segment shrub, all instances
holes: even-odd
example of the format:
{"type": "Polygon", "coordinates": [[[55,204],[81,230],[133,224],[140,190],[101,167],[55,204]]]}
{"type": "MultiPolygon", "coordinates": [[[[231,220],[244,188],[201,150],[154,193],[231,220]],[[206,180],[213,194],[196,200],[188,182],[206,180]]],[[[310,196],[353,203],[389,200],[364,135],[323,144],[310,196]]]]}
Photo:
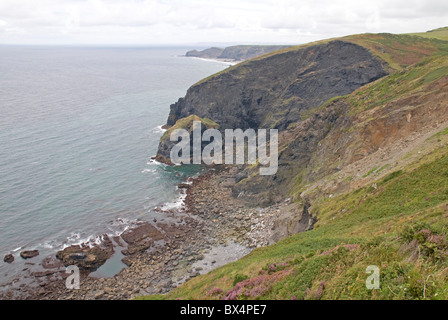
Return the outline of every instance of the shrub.
{"type": "Polygon", "coordinates": [[[237,273],[234,278],[233,285],[234,286],[238,283],[243,281],[249,278],[247,277],[249,276],[245,276],[247,275],[237,273]]]}

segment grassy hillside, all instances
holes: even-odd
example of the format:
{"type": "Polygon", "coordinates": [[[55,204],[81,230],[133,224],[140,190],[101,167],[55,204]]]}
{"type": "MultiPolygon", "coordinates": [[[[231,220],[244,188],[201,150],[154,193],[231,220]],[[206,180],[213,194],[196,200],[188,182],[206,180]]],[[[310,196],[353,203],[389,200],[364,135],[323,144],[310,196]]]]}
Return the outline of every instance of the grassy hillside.
{"type": "Polygon", "coordinates": [[[377,182],[375,187],[365,187],[332,199],[322,199],[313,211],[318,214],[319,220],[314,230],[296,235],[271,246],[257,249],[244,258],[192,280],[165,296],[144,297],[154,299],[205,299],[222,298],[227,294],[238,293],[236,298],[247,299],[321,299],[418,299],[425,298],[448,299],[448,245],[446,238],[448,231],[448,138],[448,130],[443,130],[435,138],[445,145],[407,169],[393,172],[377,182]],[[380,267],[380,290],[366,290],[365,283],[367,278],[366,269],[370,264],[380,267]],[[234,280],[248,278],[234,286],[234,280]],[[246,297],[245,292],[251,295],[246,297]]]}
{"type": "MultiPolygon", "coordinates": [[[[359,184],[333,195],[321,192],[307,181],[300,179],[299,187],[291,191],[293,197],[305,191],[313,195],[311,214],[319,219],[313,230],[295,235],[268,247],[256,249],[240,260],[193,279],[166,295],[148,296],[140,299],[374,299],[448,299],[448,123],[446,123],[409,153],[400,155],[393,163],[375,165],[358,174],[359,184]],[[366,289],[367,268],[373,265],[380,269],[380,289],[366,289]]],[[[408,106],[411,111],[414,105],[444,108],[446,100],[435,100],[441,92],[447,92],[448,74],[448,42],[442,41],[447,28],[423,34],[397,36],[388,34],[351,36],[344,39],[364,46],[388,63],[391,69],[391,74],[348,95],[337,99],[349,108],[349,116],[357,121],[356,126],[336,135],[354,134],[358,127],[365,128],[378,117],[391,118],[397,109],[408,106]]],[[[419,121],[426,119],[422,115],[419,121]]],[[[312,167],[306,170],[316,170],[312,167]]]]}
{"type": "Polygon", "coordinates": [[[448,41],[448,27],[442,27],[444,28],[440,28],[426,32],[422,33],[416,33],[410,35],[415,35],[420,37],[438,39],[448,41]]]}

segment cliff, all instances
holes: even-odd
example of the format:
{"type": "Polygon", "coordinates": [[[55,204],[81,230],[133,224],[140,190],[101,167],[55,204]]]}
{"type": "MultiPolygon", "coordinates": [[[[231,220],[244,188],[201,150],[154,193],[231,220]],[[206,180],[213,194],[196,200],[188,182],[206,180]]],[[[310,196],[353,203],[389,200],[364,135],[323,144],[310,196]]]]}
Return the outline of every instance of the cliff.
{"type": "Polygon", "coordinates": [[[224,48],[220,48],[214,47],[206,49],[201,51],[195,50],[188,51],[186,54],[187,57],[195,57],[207,59],[218,59],[230,61],[234,61],[238,62],[246,60],[253,58],[275,51],[283,49],[290,46],[274,45],[238,45],[224,48]]]}
{"type": "Polygon", "coordinates": [[[214,47],[206,49],[205,49],[201,51],[195,50],[188,51],[185,55],[185,56],[190,57],[195,57],[207,59],[216,59],[221,55],[224,50],[225,49],[214,47]]]}
{"type": "MultiPolygon", "coordinates": [[[[428,89],[416,81],[409,83],[406,75],[412,70],[411,74],[417,76],[419,70],[433,70],[445,59],[435,56],[446,49],[443,41],[405,35],[380,34],[376,35],[358,35],[285,49],[247,61],[203,80],[189,88],[185,97],[171,106],[167,124],[172,127],[179,119],[192,115],[210,119],[217,123],[222,131],[229,128],[253,129],[264,128],[275,128],[280,130],[279,170],[274,176],[261,176],[256,173],[257,167],[247,167],[238,173],[233,191],[234,197],[243,197],[254,205],[266,206],[291,195],[296,196],[301,187],[328,176],[390,144],[394,139],[381,134],[373,141],[370,135],[376,122],[392,113],[388,121],[395,121],[393,132],[403,138],[413,133],[402,121],[403,114],[411,114],[414,122],[420,121],[423,127],[436,118],[418,120],[413,114],[424,108],[415,96],[415,88],[419,88],[422,95],[428,89]],[[386,99],[384,91],[396,87],[403,101],[389,103],[392,98],[386,99]],[[371,96],[381,90],[380,101],[372,101],[371,96]],[[410,99],[407,94],[416,100],[412,107],[406,105],[410,99]],[[363,104],[375,103],[375,107],[364,109],[363,104]],[[426,64],[415,67],[418,62],[426,64]]],[[[439,107],[434,115],[444,121],[443,107],[439,107]]],[[[347,183],[339,183],[342,190],[347,183]]],[[[167,151],[158,153],[166,157],[167,151]]]]}
{"type": "Polygon", "coordinates": [[[337,40],[322,44],[289,50],[247,61],[224,71],[194,85],[188,90],[186,96],[171,106],[167,124],[171,126],[178,120],[192,114],[214,120],[222,129],[231,128],[275,128],[284,129],[291,123],[298,121],[308,110],[319,105],[333,97],[347,94],[364,85],[382,77],[387,74],[381,61],[365,48],[353,43],[337,40]]]}
{"type": "MultiPolygon", "coordinates": [[[[186,96],[172,106],[168,124],[191,113],[208,117],[224,128],[253,128],[274,127],[280,129],[278,173],[272,176],[259,176],[256,166],[243,166],[225,180],[225,188],[231,188],[233,197],[256,207],[267,206],[267,212],[288,201],[303,207],[303,213],[316,220],[311,230],[293,235],[270,246],[256,249],[240,260],[193,279],[161,298],[206,299],[447,299],[448,234],[446,228],[448,220],[448,44],[446,29],[411,35],[374,34],[358,35],[295,47],[247,61],[201,81],[190,88],[186,96]],[[373,289],[366,286],[371,265],[380,271],[381,285],[373,289]]],[[[270,221],[288,227],[288,222],[273,216],[266,221],[261,213],[256,228],[270,221]]]]}

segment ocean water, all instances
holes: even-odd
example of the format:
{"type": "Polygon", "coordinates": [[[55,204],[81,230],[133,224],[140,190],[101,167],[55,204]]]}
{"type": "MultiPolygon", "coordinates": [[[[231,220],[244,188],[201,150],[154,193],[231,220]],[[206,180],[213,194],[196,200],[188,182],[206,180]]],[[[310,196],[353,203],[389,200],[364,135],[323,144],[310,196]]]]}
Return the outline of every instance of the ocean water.
{"type": "Polygon", "coordinates": [[[22,249],[39,249],[42,258],[68,245],[98,238],[102,233],[117,234],[128,228],[132,221],[150,219],[159,214],[153,210],[156,206],[175,206],[178,202],[177,184],[195,172],[170,168],[150,161],[150,157],[155,155],[162,131],[161,127],[167,119],[170,104],[185,94],[188,87],[203,78],[228,67],[225,63],[181,57],[188,48],[133,48],[0,46],[0,255],[0,283],[17,273],[24,261],[18,256],[22,249]],[[3,262],[3,256],[9,253],[15,254],[15,262],[10,265],[3,262]]]}

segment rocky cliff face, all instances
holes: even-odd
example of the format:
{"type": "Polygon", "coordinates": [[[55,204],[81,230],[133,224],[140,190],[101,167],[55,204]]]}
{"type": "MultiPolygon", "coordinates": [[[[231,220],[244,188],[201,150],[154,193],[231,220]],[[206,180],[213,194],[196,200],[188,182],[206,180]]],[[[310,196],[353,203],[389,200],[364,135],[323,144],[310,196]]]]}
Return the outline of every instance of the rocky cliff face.
{"type": "Polygon", "coordinates": [[[387,172],[386,168],[400,168],[395,159],[405,150],[419,147],[413,143],[421,136],[448,121],[446,76],[448,68],[446,64],[446,47],[444,42],[409,36],[382,34],[378,35],[361,35],[288,49],[247,61],[208,78],[196,84],[189,89],[186,96],[171,106],[168,125],[172,126],[175,122],[192,114],[213,120],[221,130],[229,128],[276,128],[280,130],[279,141],[279,165],[277,173],[271,176],[261,176],[257,174],[258,166],[245,166],[235,174],[232,195],[256,205],[266,206],[290,196],[299,197],[315,193],[328,193],[356,188],[369,182],[369,173],[377,171],[387,172]]]}
{"type": "Polygon", "coordinates": [[[298,121],[309,110],[318,106],[330,98],[347,94],[366,84],[382,77],[387,74],[381,61],[370,53],[367,49],[355,44],[338,40],[327,43],[291,50],[257,59],[247,61],[214,76],[191,87],[184,98],[171,106],[170,112],[167,124],[172,127],[178,120],[193,114],[203,118],[208,118],[219,124],[221,129],[234,128],[248,129],[269,128],[285,129],[289,124],[298,121]]]}
{"type": "Polygon", "coordinates": [[[200,51],[196,50],[194,50],[188,51],[185,55],[185,56],[190,57],[194,57],[208,59],[216,59],[221,55],[224,50],[225,49],[214,47],[200,51]]]}
{"type": "Polygon", "coordinates": [[[313,193],[320,196],[352,190],[369,183],[371,173],[385,173],[389,170],[400,170],[405,164],[402,159],[413,153],[419,153],[429,144],[428,139],[436,131],[445,126],[448,121],[448,69],[444,69],[444,58],[437,58],[418,64],[358,90],[347,96],[331,101],[312,114],[306,120],[298,122],[281,132],[280,139],[279,168],[274,176],[264,176],[256,175],[256,168],[247,168],[239,174],[241,178],[233,188],[234,197],[242,197],[254,204],[268,205],[289,196],[298,196],[313,193]],[[384,99],[385,92],[389,93],[389,97],[384,99]],[[436,73],[440,79],[433,79],[436,73]]]}

